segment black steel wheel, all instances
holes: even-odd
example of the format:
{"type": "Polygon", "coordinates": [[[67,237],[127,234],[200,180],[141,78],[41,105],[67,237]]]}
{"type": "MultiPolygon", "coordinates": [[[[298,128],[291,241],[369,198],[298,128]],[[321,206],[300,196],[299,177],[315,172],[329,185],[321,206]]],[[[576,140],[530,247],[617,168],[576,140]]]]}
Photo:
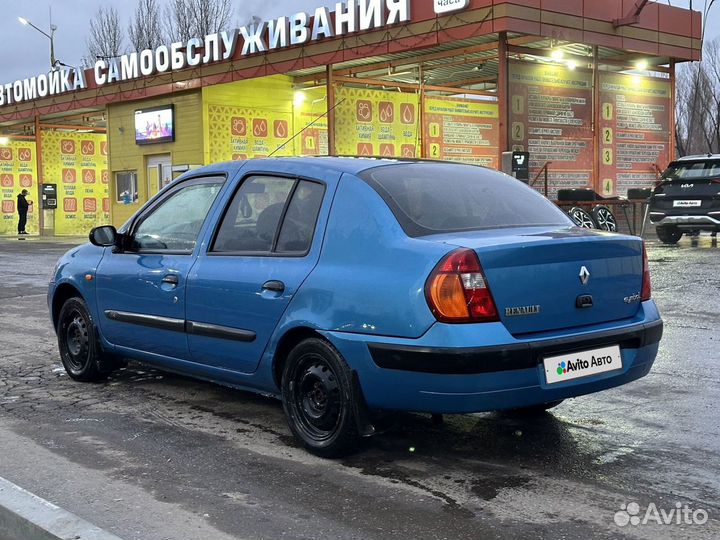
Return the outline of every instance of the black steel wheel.
{"type": "Polygon", "coordinates": [[[111,370],[106,368],[101,361],[101,349],[97,341],[94,323],[84,300],[78,297],[72,297],[65,302],[60,312],[56,331],[61,359],[64,367],[69,376],[75,380],[87,382],[105,379],[111,370]]]}
{"type": "Polygon", "coordinates": [[[617,232],[617,222],[615,217],[609,208],[604,205],[597,205],[592,209],[591,213],[599,229],[611,232],[617,232]]]}
{"type": "Polygon", "coordinates": [[[597,224],[594,219],[592,215],[584,209],[580,207],[572,207],[568,212],[568,214],[578,227],[581,227],[590,229],[597,228],[597,224]]]}
{"type": "Polygon", "coordinates": [[[291,430],[298,441],[310,452],[323,457],[337,457],[348,454],[356,448],[359,436],[354,414],[354,401],[351,371],[341,356],[329,343],[317,338],[312,338],[301,342],[289,354],[284,368],[282,380],[282,397],[283,405],[291,430]]]}
{"type": "Polygon", "coordinates": [[[681,230],[676,227],[660,226],[656,228],[656,232],[659,239],[662,243],[667,244],[675,244],[679,241],[683,234],[681,230]]]}

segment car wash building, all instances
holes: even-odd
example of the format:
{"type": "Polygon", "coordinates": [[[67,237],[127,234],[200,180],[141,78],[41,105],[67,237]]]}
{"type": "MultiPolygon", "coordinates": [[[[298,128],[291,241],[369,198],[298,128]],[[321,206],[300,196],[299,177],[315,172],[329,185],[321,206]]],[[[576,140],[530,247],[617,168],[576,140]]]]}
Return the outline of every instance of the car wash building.
{"type": "Polygon", "coordinates": [[[346,0],[330,10],[324,8],[282,16],[245,27],[97,61],[91,69],[56,70],[17,81],[0,81],[0,235],[16,232],[16,195],[25,188],[36,203],[30,212],[27,230],[32,234],[83,235],[94,225],[110,222],[118,226],[167,183],[188,170],[215,161],[289,155],[344,155],[446,159],[500,168],[507,152],[527,152],[528,182],[552,198],[564,187],[590,187],[604,196],[626,195],[629,189],[651,186],[673,155],[674,91],[676,64],[701,58],[701,14],[646,0],[346,0]]]}

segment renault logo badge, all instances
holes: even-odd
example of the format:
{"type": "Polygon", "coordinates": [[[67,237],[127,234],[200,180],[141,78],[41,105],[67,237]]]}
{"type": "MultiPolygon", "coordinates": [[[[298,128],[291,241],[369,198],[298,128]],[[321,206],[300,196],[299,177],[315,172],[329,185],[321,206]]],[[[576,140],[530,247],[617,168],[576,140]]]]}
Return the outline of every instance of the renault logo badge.
{"type": "Polygon", "coordinates": [[[582,285],[586,285],[588,282],[590,277],[590,273],[586,267],[582,265],[579,275],[582,285]]]}

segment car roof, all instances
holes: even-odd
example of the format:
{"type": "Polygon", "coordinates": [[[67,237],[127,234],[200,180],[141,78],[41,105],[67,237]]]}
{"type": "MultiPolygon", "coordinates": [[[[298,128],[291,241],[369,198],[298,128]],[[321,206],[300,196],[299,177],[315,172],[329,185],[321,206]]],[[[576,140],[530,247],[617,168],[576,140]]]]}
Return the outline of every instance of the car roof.
{"type": "Polygon", "coordinates": [[[677,162],[695,161],[710,160],[720,160],[720,154],[700,154],[698,155],[690,155],[681,157],[674,160],[677,162]]]}
{"type": "MultiPolygon", "coordinates": [[[[228,173],[233,175],[248,162],[261,166],[277,167],[281,172],[283,165],[320,166],[341,173],[358,174],[366,170],[383,166],[420,163],[448,165],[450,163],[434,160],[411,159],[401,158],[359,157],[343,157],[309,156],[307,157],[281,157],[231,161],[224,162],[208,165],[192,171],[193,175],[198,174],[228,173]]],[[[460,163],[453,163],[453,165],[465,165],[460,163]]]]}

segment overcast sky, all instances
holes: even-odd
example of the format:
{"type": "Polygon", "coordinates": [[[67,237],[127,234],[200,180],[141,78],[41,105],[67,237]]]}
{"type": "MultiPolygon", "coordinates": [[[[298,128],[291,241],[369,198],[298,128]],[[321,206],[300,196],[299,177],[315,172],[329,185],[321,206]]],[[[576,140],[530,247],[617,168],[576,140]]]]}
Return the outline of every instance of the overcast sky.
{"type": "MultiPolygon", "coordinates": [[[[136,0],[0,0],[0,35],[3,39],[4,54],[0,58],[0,84],[36,75],[49,70],[49,40],[34,30],[19,23],[17,17],[22,16],[49,33],[49,8],[52,7],[52,21],[58,28],[55,35],[55,54],[58,59],[69,65],[77,65],[85,53],[85,39],[89,22],[100,5],[114,5],[127,27],[135,8],[136,0]]],[[[301,9],[311,11],[320,5],[334,6],[335,0],[241,0],[232,2],[235,7],[235,23],[247,21],[251,15],[258,15],[264,19],[281,15],[289,15],[301,9]]],[[[711,10],[705,39],[711,39],[720,35],[720,1],[711,10]]],[[[673,5],[688,6],[690,0],[669,0],[673,5]]],[[[693,9],[702,9],[705,0],[694,0],[693,9]]]]}

